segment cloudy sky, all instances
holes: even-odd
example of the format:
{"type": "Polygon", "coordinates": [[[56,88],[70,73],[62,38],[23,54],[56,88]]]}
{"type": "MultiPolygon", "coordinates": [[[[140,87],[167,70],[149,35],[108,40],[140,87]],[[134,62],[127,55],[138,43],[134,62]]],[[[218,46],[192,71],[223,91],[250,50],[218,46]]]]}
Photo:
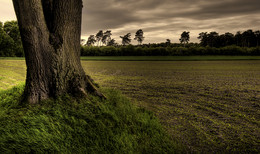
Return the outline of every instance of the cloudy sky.
{"type": "MultiPolygon", "coordinates": [[[[144,43],[153,43],[164,42],[168,38],[172,40],[172,42],[178,42],[180,35],[183,31],[190,31],[191,41],[194,42],[198,42],[197,36],[201,32],[205,32],[216,31],[220,33],[230,32],[235,33],[238,31],[243,31],[249,29],[260,30],[260,0],[178,0],[83,0],[84,2],[83,14],[82,37],[85,38],[91,34],[95,34],[100,30],[112,30],[112,38],[115,38],[119,43],[120,41],[119,36],[130,32],[134,39],[135,32],[139,29],[143,29],[145,38],[144,43]]],[[[0,0],[0,21],[16,20],[11,0],[0,0]]]]}

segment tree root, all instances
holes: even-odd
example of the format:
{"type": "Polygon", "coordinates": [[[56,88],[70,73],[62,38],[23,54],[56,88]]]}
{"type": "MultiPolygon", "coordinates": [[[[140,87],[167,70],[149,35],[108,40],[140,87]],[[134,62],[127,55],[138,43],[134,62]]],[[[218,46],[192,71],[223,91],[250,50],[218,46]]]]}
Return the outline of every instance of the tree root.
{"type": "Polygon", "coordinates": [[[86,87],[87,91],[92,93],[96,96],[100,97],[102,99],[107,99],[107,98],[104,94],[99,91],[97,87],[100,87],[95,83],[94,82],[94,81],[91,77],[87,75],[86,78],[86,87]]]}

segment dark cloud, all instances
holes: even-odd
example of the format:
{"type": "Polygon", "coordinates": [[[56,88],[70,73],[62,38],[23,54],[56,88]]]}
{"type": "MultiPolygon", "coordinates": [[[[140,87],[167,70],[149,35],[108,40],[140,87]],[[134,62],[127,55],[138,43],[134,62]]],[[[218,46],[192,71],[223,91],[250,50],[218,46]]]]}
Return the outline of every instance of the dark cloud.
{"type": "MultiPolygon", "coordinates": [[[[191,41],[195,42],[199,32],[216,31],[220,33],[229,32],[236,33],[236,31],[243,31],[248,29],[259,30],[260,28],[260,0],[178,0],[83,0],[84,4],[83,13],[82,34],[85,38],[91,34],[95,34],[100,30],[112,30],[112,37],[116,39],[119,43],[119,36],[131,32],[133,37],[136,31],[141,28],[144,31],[145,39],[144,43],[155,42],[161,42],[168,38],[172,40],[172,42],[178,42],[180,35],[183,31],[190,31],[191,41]]],[[[0,21],[15,20],[15,16],[12,4],[12,1],[0,0],[0,8],[1,12],[0,21]]]]}
{"type": "Polygon", "coordinates": [[[179,33],[185,30],[191,31],[191,35],[192,41],[196,41],[197,33],[204,31],[227,31],[234,32],[234,31],[258,28],[260,17],[260,0],[220,0],[216,1],[204,0],[105,0],[84,0],[83,19],[83,27],[82,35],[86,36],[97,33],[97,31],[101,29],[105,30],[108,29],[112,30],[113,35],[117,40],[119,36],[131,31],[133,37],[135,31],[141,28],[143,29],[146,36],[146,42],[158,42],[163,41],[167,38],[172,38],[178,41],[179,33]]]}

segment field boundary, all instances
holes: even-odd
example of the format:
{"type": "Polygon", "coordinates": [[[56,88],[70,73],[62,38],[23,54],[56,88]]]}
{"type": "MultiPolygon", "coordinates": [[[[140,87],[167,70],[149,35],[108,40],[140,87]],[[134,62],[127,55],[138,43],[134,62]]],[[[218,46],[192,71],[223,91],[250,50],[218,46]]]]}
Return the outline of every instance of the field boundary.
{"type": "MultiPolygon", "coordinates": [[[[81,60],[86,61],[224,61],[243,60],[260,60],[260,56],[83,56],[82,55],[81,60]]],[[[0,60],[25,60],[25,58],[23,57],[0,57],[0,60]]]]}

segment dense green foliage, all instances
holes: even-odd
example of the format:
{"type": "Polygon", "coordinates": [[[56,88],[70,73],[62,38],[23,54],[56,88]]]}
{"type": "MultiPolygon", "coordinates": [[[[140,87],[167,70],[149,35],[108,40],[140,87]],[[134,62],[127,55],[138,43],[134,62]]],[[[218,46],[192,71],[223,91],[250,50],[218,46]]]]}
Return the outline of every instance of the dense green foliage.
{"type": "Polygon", "coordinates": [[[253,55],[260,55],[260,47],[252,47],[250,48],[246,47],[230,46],[218,48],[212,47],[207,46],[207,47],[194,46],[180,47],[174,47],[170,46],[168,47],[152,46],[154,45],[147,46],[149,45],[137,46],[130,45],[126,46],[121,46],[117,47],[107,46],[100,47],[90,46],[82,46],[81,51],[81,56],[181,56],[202,55],[253,55]]]}
{"type": "Polygon", "coordinates": [[[24,52],[23,50],[22,43],[21,39],[18,25],[17,21],[8,21],[3,24],[0,21],[0,57],[20,57],[24,56],[24,52]]]}
{"type": "Polygon", "coordinates": [[[104,92],[107,96],[109,100],[101,100],[98,98],[92,97],[88,99],[77,100],[68,96],[61,97],[56,100],[48,100],[38,105],[29,106],[31,105],[20,104],[20,100],[24,86],[20,85],[12,89],[0,92],[0,153],[89,153],[174,153],[176,146],[172,143],[160,124],[152,113],[140,108],[134,106],[124,97],[119,92],[112,90],[105,90],[104,92]]]}

